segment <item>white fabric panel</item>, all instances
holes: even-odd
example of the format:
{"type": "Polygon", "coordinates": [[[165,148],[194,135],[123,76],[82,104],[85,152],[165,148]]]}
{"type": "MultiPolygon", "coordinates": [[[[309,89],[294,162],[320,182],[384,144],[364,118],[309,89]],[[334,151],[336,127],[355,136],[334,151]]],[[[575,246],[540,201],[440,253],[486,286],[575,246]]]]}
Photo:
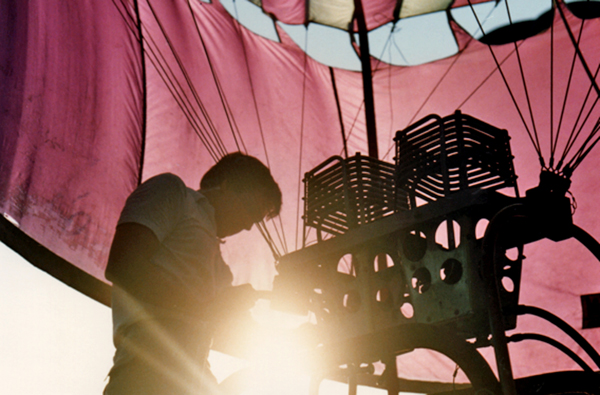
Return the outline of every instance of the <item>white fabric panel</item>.
{"type": "Polygon", "coordinates": [[[352,20],[354,9],[354,0],[313,0],[308,2],[309,12],[309,19],[310,21],[323,24],[342,29],[347,29],[352,20]]]}
{"type": "Polygon", "coordinates": [[[423,14],[428,13],[440,11],[444,10],[448,8],[452,2],[452,0],[406,0],[402,2],[402,6],[399,13],[399,18],[406,18],[423,14]]]}

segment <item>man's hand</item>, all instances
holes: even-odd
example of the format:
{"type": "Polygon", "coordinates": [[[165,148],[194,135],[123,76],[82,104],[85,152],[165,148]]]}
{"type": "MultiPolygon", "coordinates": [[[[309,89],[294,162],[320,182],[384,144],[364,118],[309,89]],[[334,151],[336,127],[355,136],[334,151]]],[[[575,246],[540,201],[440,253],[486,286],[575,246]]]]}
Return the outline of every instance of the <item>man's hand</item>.
{"type": "Polygon", "coordinates": [[[259,297],[259,293],[249,284],[245,284],[238,286],[228,287],[219,292],[209,309],[209,313],[210,319],[219,323],[230,318],[235,318],[241,316],[254,306],[259,297]]]}

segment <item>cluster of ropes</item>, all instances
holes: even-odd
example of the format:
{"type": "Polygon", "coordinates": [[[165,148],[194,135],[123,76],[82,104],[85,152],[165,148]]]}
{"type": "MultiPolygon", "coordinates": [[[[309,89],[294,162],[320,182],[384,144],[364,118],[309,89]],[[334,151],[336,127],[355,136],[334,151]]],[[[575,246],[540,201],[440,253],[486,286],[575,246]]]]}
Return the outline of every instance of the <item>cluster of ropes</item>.
{"type": "MultiPolygon", "coordinates": [[[[600,119],[590,120],[592,113],[600,98],[600,90],[596,82],[596,78],[600,69],[600,63],[593,76],[579,46],[584,28],[585,19],[581,19],[578,38],[575,38],[567,20],[562,7],[554,0],[553,3],[561,18],[574,48],[566,89],[564,93],[556,131],[554,129],[554,70],[551,71],[549,84],[551,88],[550,101],[550,155],[547,162],[543,155],[538,130],[533,112],[518,43],[514,42],[514,51],[518,62],[521,79],[527,102],[527,116],[518,105],[510,85],[503,71],[501,63],[495,55],[492,45],[488,45],[490,51],[498,70],[501,75],[525,129],[536,151],[542,169],[551,171],[569,178],[574,170],[597,143],[599,139],[600,119]],[[577,104],[581,108],[566,141],[562,154],[557,154],[558,143],[561,133],[561,128],[571,86],[571,80],[578,60],[590,80],[589,88],[582,103],[577,104]],[[586,127],[589,131],[587,136],[570,158],[567,157],[572,152],[576,142],[586,127]],[[530,120],[531,128],[527,122],[526,117],[530,120]],[[593,123],[592,127],[587,126],[589,122],[593,123]],[[588,100],[593,101],[588,107],[588,100]],[[596,98],[592,99],[592,91],[596,98]]],[[[551,53],[550,66],[554,64],[554,56],[563,56],[554,54],[554,23],[550,25],[551,31],[551,53]]],[[[512,25],[511,13],[508,1],[504,2],[509,21],[512,25]]],[[[484,33],[483,25],[476,12],[473,10],[480,30],[484,33]]],[[[469,1],[469,6],[473,9],[473,4],[469,1]]]]}
{"type": "MultiPolygon", "coordinates": [[[[568,178],[600,139],[600,119],[593,119],[593,114],[600,96],[600,91],[596,82],[600,64],[593,74],[579,49],[584,22],[582,18],[578,37],[573,36],[560,4],[555,3],[572,41],[574,50],[569,78],[556,123],[554,119],[554,98],[550,98],[550,125],[557,124],[556,131],[551,125],[550,136],[550,156],[544,159],[538,129],[532,109],[527,84],[519,50],[524,41],[514,42],[514,48],[500,60],[495,53],[492,45],[488,45],[496,66],[471,94],[455,108],[460,109],[491,76],[498,72],[504,81],[521,120],[538,156],[541,167],[568,178]],[[591,82],[584,100],[579,106],[579,114],[566,139],[562,153],[558,152],[559,140],[565,138],[561,133],[571,80],[577,64],[584,69],[591,82]],[[511,56],[516,56],[527,101],[526,108],[521,109],[503,71],[503,65],[511,56]]],[[[147,58],[157,71],[208,153],[215,162],[228,153],[227,149],[178,53],[154,8],[151,1],[147,1],[150,12],[161,32],[161,37],[155,38],[140,20],[138,5],[134,9],[123,0],[112,0],[134,35],[142,44],[147,58]],[[175,59],[178,69],[173,70],[163,51],[164,45],[165,41],[170,51],[169,56],[175,59]]],[[[187,0],[189,11],[197,32],[198,38],[211,71],[237,150],[247,152],[244,140],[222,87],[217,73],[214,69],[190,1],[187,0]]],[[[280,216],[277,221],[261,222],[257,226],[276,259],[289,251],[282,221],[280,216]]],[[[304,97],[306,86],[306,77],[303,84],[302,113],[300,125],[297,204],[296,247],[299,239],[302,180],[302,166],[304,121],[304,97]]],[[[266,147],[261,118],[254,91],[244,40],[241,40],[247,72],[267,166],[271,167],[266,147]]],[[[360,115],[364,110],[364,101],[357,110],[350,130],[346,135],[343,126],[333,71],[330,67],[332,84],[338,106],[343,147],[341,154],[348,158],[347,142],[360,115]]],[[[408,124],[412,123],[461,56],[460,51],[417,110],[408,124]]],[[[394,46],[399,52],[399,47],[392,42],[392,30],[383,51],[394,46]]],[[[482,22],[469,0],[480,31],[484,33],[482,22]]],[[[392,109],[392,84],[390,72],[389,104],[392,109]]],[[[504,4],[511,24],[509,4],[505,0],[504,4]]],[[[550,45],[554,45],[554,25],[552,25],[550,45]]],[[[393,150],[391,145],[383,157],[384,160],[393,150]]],[[[235,24],[241,39],[241,25],[235,24]]],[[[373,72],[377,72],[381,63],[377,63],[373,72]]],[[[565,55],[552,52],[552,57],[565,55]]],[[[304,230],[303,240],[306,240],[306,228],[304,230]]],[[[203,3],[197,2],[194,6],[199,7],[203,3]]],[[[304,48],[306,70],[306,48],[304,48]]],[[[550,80],[552,96],[554,91],[550,80]]],[[[552,70],[551,81],[554,76],[552,70]]]]}
{"type": "MultiPolygon", "coordinates": [[[[493,75],[499,73],[506,87],[523,126],[536,152],[541,168],[568,178],[600,140],[600,118],[594,116],[600,96],[600,90],[596,81],[600,70],[600,63],[593,74],[580,49],[580,44],[584,29],[585,19],[581,19],[577,38],[572,32],[561,4],[553,0],[553,9],[549,11],[557,10],[574,48],[566,80],[567,84],[562,96],[554,86],[554,81],[557,77],[557,72],[553,69],[555,59],[567,54],[554,52],[554,23],[550,24],[550,97],[549,110],[550,124],[548,148],[545,157],[536,120],[529,93],[532,88],[528,87],[525,68],[523,64],[520,49],[526,40],[513,41],[513,49],[500,59],[496,53],[492,44],[487,44],[496,65],[470,94],[455,107],[460,110],[493,75]],[[520,74],[519,78],[526,100],[526,104],[518,104],[514,92],[516,85],[509,83],[503,67],[506,62],[513,57],[517,60],[520,74]],[[572,78],[578,67],[584,70],[589,80],[589,85],[584,99],[573,94],[572,78]],[[570,106],[579,110],[574,122],[567,126],[564,122],[566,111],[570,106]],[[558,98],[560,102],[558,106],[553,101],[558,98]],[[554,107],[560,108],[557,115],[554,107]]],[[[505,7],[509,25],[513,24],[509,1],[498,2],[483,18],[475,9],[470,0],[469,6],[476,21],[480,33],[485,36],[484,24],[486,19],[496,12],[498,7],[505,7]]],[[[435,84],[430,93],[420,105],[408,124],[412,123],[464,53],[460,51],[453,59],[446,71],[435,84]]],[[[391,51],[393,46],[401,55],[400,46],[391,42],[392,34],[384,48],[391,51]]],[[[384,158],[389,156],[393,149],[393,145],[389,145],[384,158]]],[[[474,40],[472,36],[468,40],[474,40]]]]}
{"type": "MultiPolygon", "coordinates": [[[[152,64],[204,147],[215,163],[230,152],[226,147],[203,102],[176,48],[173,44],[156,11],[151,1],[147,2],[151,13],[162,34],[160,38],[154,37],[140,18],[138,5],[134,4],[135,9],[127,5],[124,0],[120,0],[121,4],[117,4],[117,0],[113,2],[133,34],[142,45],[146,56],[142,56],[142,63],[147,58],[152,64]],[[164,39],[167,44],[170,54],[176,61],[177,69],[172,68],[157,39],[164,39]]],[[[212,76],[222,104],[237,151],[248,153],[247,149],[243,138],[221,84],[218,74],[214,69],[190,1],[187,1],[191,17],[195,24],[197,35],[211,70],[212,76]]],[[[277,221],[271,221],[273,231],[271,231],[264,220],[257,224],[258,229],[268,244],[276,260],[288,251],[283,225],[280,215],[277,221]]],[[[252,95],[267,166],[271,167],[267,150],[260,116],[249,70],[247,70],[251,87],[252,95]]],[[[143,146],[140,158],[140,181],[143,167],[143,146]]],[[[248,62],[245,45],[243,46],[246,68],[248,68],[248,62]]],[[[236,25],[240,34],[240,26],[236,25]]],[[[141,68],[145,70],[143,63],[141,68]]]]}

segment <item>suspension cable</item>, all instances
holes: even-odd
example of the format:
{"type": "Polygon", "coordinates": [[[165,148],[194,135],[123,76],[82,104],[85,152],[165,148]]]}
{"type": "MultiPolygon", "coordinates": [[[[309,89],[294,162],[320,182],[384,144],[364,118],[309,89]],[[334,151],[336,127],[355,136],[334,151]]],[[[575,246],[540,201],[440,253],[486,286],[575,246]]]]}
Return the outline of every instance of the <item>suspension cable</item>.
{"type": "MultiPolygon", "coordinates": [[[[380,159],[383,160],[387,157],[394,146],[393,139],[393,127],[394,119],[392,87],[392,48],[395,48],[403,61],[407,64],[409,63],[401,49],[393,38],[393,34],[396,27],[397,20],[393,22],[393,23],[385,43],[379,56],[376,60],[373,70],[373,75],[376,73],[383,62],[382,59],[386,49],[389,53],[389,57],[390,61],[387,68],[388,72],[388,99],[390,111],[389,132],[391,143],[385,153],[380,159]]],[[[364,99],[357,112],[357,115],[354,120],[353,126],[362,110],[362,105],[364,105],[364,99]]]]}
{"type": "MultiPolygon", "coordinates": [[[[145,25],[141,25],[147,35],[142,36],[143,42],[147,42],[146,51],[149,59],[157,71],[162,80],[197,135],[215,162],[227,153],[223,143],[197,93],[191,79],[152,5],[148,2],[151,11],[191,91],[199,107],[207,122],[206,125],[194,110],[189,97],[183,92],[183,88],[159,47],[145,25]],[[212,135],[202,131],[207,129],[212,135]]],[[[236,129],[243,147],[243,139],[236,124],[217,75],[215,73],[192,8],[188,1],[191,16],[194,20],[196,29],[205,51],[225,111],[228,118],[234,139],[239,150],[241,150],[235,133],[236,129]]],[[[272,238],[268,233],[268,229],[264,225],[260,230],[267,243],[276,257],[281,256],[274,243],[272,238]]],[[[282,241],[279,231],[275,228],[282,244],[286,246],[285,237],[282,241]]],[[[123,18],[127,22],[128,18],[119,10],[123,18]]],[[[129,23],[130,29],[134,29],[129,23]]],[[[133,18],[129,14],[129,19],[133,18]]],[[[141,31],[137,34],[141,36],[141,31]]],[[[283,224],[281,226],[283,233],[283,224]]]]}
{"type": "Polygon", "coordinates": [[[408,125],[412,124],[420,112],[429,101],[432,97],[435,92],[439,87],[448,75],[453,67],[459,59],[462,53],[460,53],[455,57],[453,58],[452,62],[436,83],[430,92],[423,101],[419,107],[415,112],[410,120],[409,119],[408,125]]]}
{"type": "MultiPolygon", "coordinates": [[[[461,102],[457,108],[460,108],[466,104],[474,95],[494,74],[499,69],[495,66],[488,74],[466,98],[461,102]]],[[[515,52],[515,49],[513,49],[504,57],[500,63],[501,67],[515,52]]],[[[520,46],[523,44],[523,41],[522,41],[517,45],[520,46]]]]}
{"type": "Polygon", "coordinates": [[[235,143],[238,150],[242,151],[235,132],[237,128],[233,119],[233,115],[225,96],[217,73],[213,65],[212,61],[202,34],[201,33],[197,20],[191,5],[190,0],[188,0],[187,3],[190,11],[190,15],[193,20],[196,29],[197,35],[202,45],[216,87],[228,122],[235,143]]]}
{"type": "MultiPolygon", "coordinates": [[[[351,135],[354,130],[354,126],[355,127],[361,112],[364,104],[364,100],[362,100],[360,105],[359,106],[349,130],[348,134],[346,136],[346,141],[349,141],[351,135]]],[[[342,154],[341,152],[340,155],[342,154]]]]}
{"type": "Polygon", "coordinates": [[[195,100],[210,126],[208,129],[215,140],[216,144],[219,148],[223,156],[227,152],[223,143],[207,112],[199,97],[186,69],[170,39],[158,17],[155,10],[150,1],[147,2],[162,33],[179,67],[183,74],[188,86],[193,94],[195,100]]]}
{"type": "MultiPolygon", "coordinates": [[[[392,91],[392,69],[391,65],[392,59],[392,47],[390,44],[389,49],[390,64],[387,67],[387,85],[389,113],[390,115],[389,122],[388,141],[393,142],[395,137],[394,124],[394,103],[392,91]]],[[[391,35],[395,28],[395,21],[390,31],[390,36],[389,41],[396,41],[391,39],[391,35]]],[[[385,160],[388,153],[388,152],[380,159],[385,160]]]]}
{"type": "MultiPolygon", "coordinates": [[[[236,18],[236,31],[241,42],[248,79],[254,107],[257,119],[259,132],[260,132],[261,140],[268,168],[271,168],[270,161],[266,144],[266,140],[264,134],[264,129],[262,125],[262,121],[255,92],[253,79],[250,67],[246,44],[242,36],[241,23],[240,25],[238,10],[236,1],[234,0],[233,2],[236,18]]],[[[281,216],[279,214],[278,219],[281,231],[281,233],[273,221],[273,225],[284,251],[287,252],[287,243],[285,233],[285,228],[284,228],[281,216]]],[[[268,234],[268,229],[265,225],[265,230],[268,234]]],[[[240,133],[240,140],[243,142],[240,133]]]]}
{"type": "MultiPolygon", "coordinates": [[[[160,58],[165,64],[166,61],[161,51],[157,48],[158,55],[150,45],[146,45],[148,55],[149,59],[157,71],[178,105],[188,120],[192,128],[203,144],[215,162],[223,155],[219,150],[218,145],[215,145],[202,129],[205,125],[198,125],[198,122],[203,122],[191,108],[191,103],[185,94],[177,90],[177,86],[181,90],[181,86],[169,67],[160,62],[160,58]],[[186,106],[185,102],[186,100],[190,107],[186,106]]],[[[152,35],[146,34],[144,39],[149,43],[151,42],[158,47],[151,36],[152,35]],[[150,42],[145,39],[149,38],[150,42]]]]}
{"type": "MultiPolygon", "coordinates": [[[[565,150],[561,159],[561,163],[566,160],[566,156],[571,150],[593,112],[600,98],[600,96],[597,96],[593,103],[592,103],[577,132],[575,130],[580,120],[593,88],[593,84],[590,84],[576,121],[566,146],[565,150]]],[[[595,133],[593,130],[573,156],[566,166],[572,170],[574,162],[580,162],[579,157],[583,158],[590,151],[585,149],[586,147],[594,137],[595,133]],[[585,150],[585,155],[582,154],[585,150]]],[[[598,75],[600,68],[600,63],[593,77],[594,81],[598,75]]],[[[583,20],[582,23],[579,37],[580,39],[583,29],[583,20]]]]}
{"type": "MultiPolygon", "coordinates": [[[[525,120],[510,86],[497,58],[497,57],[489,43],[488,47],[493,58],[497,68],[507,89],[512,101],[526,131],[528,136],[534,147],[538,155],[538,158],[542,167],[544,167],[544,163],[542,155],[540,149],[537,145],[525,120]]],[[[480,30],[481,30],[482,34],[485,34],[485,32],[479,18],[475,12],[474,8],[472,4],[471,0],[468,0],[469,5],[473,13],[480,30]]]]}
{"type": "MultiPolygon", "coordinates": [[[[212,136],[211,140],[213,140],[220,151],[222,157],[227,152],[218,132],[214,126],[211,119],[206,110],[184,65],[180,57],[162,24],[149,0],[148,0],[148,4],[157,23],[183,75],[189,88],[192,93],[197,105],[205,118],[207,123],[207,129],[210,133],[209,136],[212,136]]],[[[191,106],[189,99],[185,93],[183,96],[191,106]]],[[[176,77],[174,78],[181,89],[181,85],[176,77]]],[[[193,110],[194,115],[198,115],[193,110]]],[[[158,45],[155,42],[155,44],[158,49],[158,45]]],[[[159,49],[159,53],[163,54],[159,49]]],[[[166,62],[163,55],[163,60],[166,62]]],[[[172,72],[169,66],[168,69],[172,72]]]]}
{"type": "MultiPolygon", "coordinates": [[[[567,102],[569,97],[569,93],[571,86],[572,80],[574,73],[577,55],[574,51],[572,60],[564,96],[560,115],[559,120],[557,127],[556,144],[558,144],[558,141],[564,116],[566,112],[567,102]]],[[[557,165],[557,169],[560,169],[566,157],[566,148],[562,154],[557,165]]],[[[573,135],[572,132],[567,141],[566,147],[569,147],[573,135]]]]}
{"type": "Polygon", "coordinates": [[[304,119],[306,92],[307,69],[308,65],[308,26],[305,25],[306,28],[305,33],[304,64],[303,82],[302,91],[301,119],[300,126],[299,158],[298,163],[298,180],[297,201],[296,224],[295,249],[298,249],[298,243],[300,224],[300,212],[301,198],[302,172],[303,143],[304,127],[304,119]]]}
{"type": "Polygon", "coordinates": [[[557,0],[553,0],[559,12],[561,18],[565,26],[567,32],[571,40],[575,50],[586,73],[588,77],[596,92],[596,94],[600,96],[600,89],[597,84],[594,77],[593,77],[585,59],[582,54],[579,47],[578,43],[576,42],[572,32],[564,14],[564,13],[557,0]]]}
{"type": "MultiPolygon", "coordinates": [[[[284,231],[281,215],[278,215],[279,225],[280,223],[280,227],[279,229],[276,225],[274,221],[273,223],[273,227],[275,231],[277,237],[282,247],[284,254],[287,254],[289,252],[287,242],[284,231]]],[[[268,230],[265,224],[265,228],[268,230]]],[[[270,238],[272,239],[271,235],[270,238]]]]}
{"type": "MultiPolygon", "coordinates": [[[[447,77],[451,70],[456,64],[461,56],[463,55],[464,51],[459,51],[457,55],[453,59],[451,63],[435,85],[431,91],[409,121],[408,124],[410,125],[431,98],[437,89],[447,77]]],[[[465,105],[494,74],[499,69],[496,66],[471,92],[456,108],[460,108],[465,105]]],[[[515,50],[513,49],[501,60],[500,65],[502,65],[514,54],[515,50]]],[[[386,157],[395,146],[391,144],[384,157],[386,157]]],[[[473,39],[472,35],[465,46],[466,48],[473,39]]],[[[521,46],[523,42],[521,42],[516,45],[521,46]]]]}
{"type": "Polygon", "coordinates": [[[146,83],[147,77],[144,50],[141,16],[140,16],[138,0],[134,0],[134,4],[136,23],[136,29],[138,33],[138,39],[140,43],[140,60],[142,72],[141,80],[142,98],[142,105],[143,107],[142,112],[141,135],[141,141],[139,157],[138,179],[137,181],[139,186],[142,182],[146,147],[147,119],[147,94],[146,83]]]}
{"type": "Polygon", "coordinates": [[[266,226],[265,221],[261,220],[260,222],[256,223],[256,226],[259,231],[265,240],[266,240],[275,260],[276,262],[280,259],[282,255],[277,248],[270,234],[266,228],[266,226]]]}
{"type": "Polygon", "coordinates": [[[237,23],[235,23],[236,31],[240,40],[242,47],[244,59],[252,96],[253,103],[256,115],[263,148],[267,164],[267,167],[271,167],[266,145],[260,112],[258,106],[257,99],[255,93],[254,85],[250,68],[246,45],[243,39],[239,19],[237,4],[236,0],[233,0],[233,2],[236,20],[237,23]]]}
{"type": "MultiPolygon", "coordinates": [[[[600,139],[600,136],[594,140],[586,150],[581,149],[579,154],[569,162],[568,167],[570,171],[577,167],[581,162],[589,153],[593,149],[600,139]]],[[[593,129],[588,138],[589,141],[591,141],[592,137],[597,135],[600,130],[600,119],[599,119],[593,129]]]]}
{"type": "MultiPolygon", "coordinates": [[[[568,153],[573,147],[591,116],[599,101],[600,97],[597,97],[591,105],[587,113],[577,131],[575,131],[583,113],[584,109],[593,88],[590,87],[582,104],[576,120],[573,126],[573,129],[569,138],[569,142],[566,146],[561,162],[566,159],[568,153]]],[[[574,159],[582,154],[586,147],[593,138],[595,133],[592,128],[592,131],[584,141],[574,155],[572,159],[568,163],[572,163],[574,159]]],[[[596,73],[597,74],[600,69],[600,64],[596,73]]],[[[569,164],[565,166],[570,168],[569,164]]]]}
{"type": "Polygon", "coordinates": [[[128,8],[129,4],[125,3],[125,0],[119,0],[120,4],[121,4],[122,8],[126,10],[125,13],[117,3],[117,0],[112,0],[113,4],[121,16],[127,26],[138,42],[141,42],[141,33],[138,28],[136,18],[137,10],[131,11],[129,7],[128,8]]]}
{"type": "MultiPolygon", "coordinates": [[[[517,59],[521,78],[528,108],[529,114],[531,121],[533,132],[538,149],[540,160],[543,161],[543,158],[541,154],[541,147],[538,134],[537,129],[530,98],[529,91],[525,77],[521,58],[519,49],[515,41],[513,44],[515,49],[517,59]]],[[[505,4],[510,25],[512,25],[512,19],[509,6],[506,0],[505,4]]],[[[542,162],[542,168],[544,165],[542,162]]]]}
{"type": "MultiPolygon", "coordinates": [[[[202,119],[196,119],[193,112],[184,102],[187,97],[176,89],[177,87],[181,88],[177,81],[176,77],[169,75],[169,71],[173,74],[171,69],[163,65],[160,61],[160,57],[166,62],[160,50],[157,50],[159,54],[148,44],[146,51],[149,59],[157,71],[167,88],[178,105],[194,131],[215,161],[218,160],[219,154],[215,153],[216,148],[211,145],[207,136],[205,136],[198,122],[202,122],[202,119]]],[[[152,37],[149,37],[150,41],[153,41],[152,37]]],[[[191,105],[188,99],[188,105],[191,105]]]]}
{"type": "Polygon", "coordinates": [[[347,142],[344,127],[342,114],[341,109],[334,72],[332,67],[329,67],[330,75],[334,97],[336,104],[340,126],[343,148],[344,157],[348,159],[348,153],[347,142]]]}
{"type": "Polygon", "coordinates": [[[554,136],[554,34],[555,32],[554,27],[554,23],[551,23],[550,32],[550,82],[550,115],[549,113],[550,121],[549,125],[550,133],[550,151],[549,166],[551,169],[554,165],[554,157],[556,149],[558,142],[558,127],[557,130],[557,136],[555,141],[554,136]]]}
{"type": "MultiPolygon", "coordinates": [[[[376,72],[380,70],[380,67],[383,63],[382,59],[385,52],[387,49],[389,56],[389,63],[387,67],[387,78],[388,82],[386,85],[388,89],[388,102],[390,114],[388,136],[393,146],[393,132],[394,115],[393,106],[392,83],[392,47],[395,47],[400,55],[405,61],[408,64],[400,48],[392,38],[396,25],[397,21],[394,21],[381,52],[375,64],[372,72],[374,76],[376,72]]],[[[389,148],[385,155],[379,159],[384,160],[389,153],[389,148]]]]}

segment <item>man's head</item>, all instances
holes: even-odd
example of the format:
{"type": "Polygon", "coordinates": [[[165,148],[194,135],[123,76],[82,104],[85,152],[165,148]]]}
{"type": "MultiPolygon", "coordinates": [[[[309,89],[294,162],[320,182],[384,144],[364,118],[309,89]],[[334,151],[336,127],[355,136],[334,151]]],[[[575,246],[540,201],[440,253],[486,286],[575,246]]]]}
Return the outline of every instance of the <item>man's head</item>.
{"type": "Polygon", "coordinates": [[[200,187],[215,209],[215,217],[217,224],[217,236],[226,237],[249,228],[255,223],[260,221],[266,217],[271,218],[279,214],[282,201],[282,195],[268,168],[257,159],[239,152],[226,155],[207,171],[201,180],[200,187]]]}

